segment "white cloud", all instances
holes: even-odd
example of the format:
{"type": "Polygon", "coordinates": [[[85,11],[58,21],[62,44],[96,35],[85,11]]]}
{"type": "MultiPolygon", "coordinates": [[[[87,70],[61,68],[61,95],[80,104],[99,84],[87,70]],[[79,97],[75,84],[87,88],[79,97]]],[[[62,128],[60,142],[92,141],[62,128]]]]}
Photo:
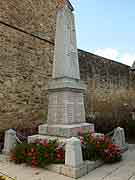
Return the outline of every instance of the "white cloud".
{"type": "Polygon", "coordinates": [[[122,55],[121,58],[121,62],[130,66],[132,66],[133,63],[135,59],[135,54],[133,55],[126,53],[122,55]]]}
{"type": "Polygon", "coordinates": [[[96,54],[103,57],[114,60],[120,62],[124,64],[126,64],[130,66],[132,66],[133,62],[135,59],[135,54],[123,53],[121,53],[115,49],[111,48],[105,48],[103,49],[98,49],[94,51],[94,54],[96,54]]]}
{"type": "Polygon", "coordinates": [[[119,54],[117,50],[110,48],[107,48],[103,49],[97,49],[94,53],[100,56],[102,56],[106,58],[115,60],[118,56],[118,54],[119,54]]]}

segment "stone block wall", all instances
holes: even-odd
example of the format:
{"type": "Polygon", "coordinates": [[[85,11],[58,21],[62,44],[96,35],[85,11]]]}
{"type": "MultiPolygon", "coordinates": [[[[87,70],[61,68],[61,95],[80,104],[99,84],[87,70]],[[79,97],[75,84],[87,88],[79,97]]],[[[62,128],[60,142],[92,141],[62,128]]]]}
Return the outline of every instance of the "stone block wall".
{"type": "Polygon", "coordinates": [[[43,122],[46,116],[47,106],[48,105],[47,90],[46,91],[48,79],[51,77],[53,55],[55,29],[56,13],[57,0],[21,0],[1,0],[0,3],[0,129],[5,129],[11,127],[18,127],[16,126],[27,127],[35,126],[38,124],[43,122]]]}
{"type": "Polygon", "coordinates": [[[32,124],[35,126],[37,124],[44,118],[43,116],[47,109],[47,91],[46,91],[48,79],[51,75],[52,68],[53,50],[53,46],[49,43],[16,30],[8,27],[0,23],[0,85],[0,128],[6,128],[10,126],[18,126],[16,125],[26,126],[32,124]]]}
{"type": "Polygon", "coordinates": [[[42,38],[43,39],[54,40],[55,30],[55,22],[56,12],[57,0],[10,0],[1,0],[0,3],[0,21],[12,26],[20,29],[24,31],[42,38]]]}
{"type": "Polygon", "coordinates": [[[135,85],[134,87],[135,81],[134,82],[135,77],[135,73],[132,72],[130,67],[126,65],[95,55],[81,50],[79,50],[79,56],[81,71],[81,77],[85,82],[87,85],[87,89],[85,97],[86,112],[87,116],[90,121],[96,122],[101,129],[106,126],[111,126],[105,128],[108,129],[122,121],[127,121],[132,119],[131,117],[131,113],[132,111],[135,107],[135,85]]]}

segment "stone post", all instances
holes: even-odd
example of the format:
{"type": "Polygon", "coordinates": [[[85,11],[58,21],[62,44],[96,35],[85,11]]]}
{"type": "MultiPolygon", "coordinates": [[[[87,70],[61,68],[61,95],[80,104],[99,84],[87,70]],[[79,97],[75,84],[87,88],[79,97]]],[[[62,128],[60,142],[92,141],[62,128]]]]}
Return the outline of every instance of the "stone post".
{"type": "Polygon", "coordinates": [[[135,112],[131,112],[132,118],[132,120],[135,120],[135,112]]]}
{"type": "Polygon", "coordinates": [[[11,151],[12,149],[13,151],[13,147],[14,149],[16,142],[17,144],[16,137],[16,131],[15,131],[11,129],[10,129],[5,132],[4,145],[3,153],[5,154],[9,154],[11,151]]]}
{"type": "Polygon", "coordinates": [[[66,143],[65,156],[65,166],[63,166],[61,170],[61,174],[65,175],[66,176],[71,177],[76,179],[81,177],[86,174],[87,174],[87,164],[83,162],[82,153],[81,144],[79,139],[75,137],[71,137],[73,138],[68,139],[66,143]]]}
{"type": "Polygon", "coordinates": [[[119,127],[117,127],[114,131],[114,136],[113,134],[112,140],[115,145],[119,146],[122,151],[124,151],[128,149],[128,147],[126,143],[125,137],[125,133],[123,128],[119,127]]]}
{"type": "Polygon", "coordinates": [[[66,144],[66,148],[65,161],[65,165],[68,166],[75,168],[76,168],[82,165],[83,163],[82,152],[80,140],[77,138],[73,137],[69,139],[68,139],[66,144]]]}

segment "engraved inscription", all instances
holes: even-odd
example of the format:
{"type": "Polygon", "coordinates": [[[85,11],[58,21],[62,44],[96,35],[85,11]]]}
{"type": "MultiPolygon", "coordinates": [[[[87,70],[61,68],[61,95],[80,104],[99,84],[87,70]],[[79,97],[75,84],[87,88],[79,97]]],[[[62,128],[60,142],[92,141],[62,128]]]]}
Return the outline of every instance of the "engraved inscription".
{"type": "Polygon", "coordinates": [[[68,54],[69,57],[70,55],[71,62],[74,66],[76,62],[76,52],[74,51],[70,51],[68,54]]]}
{"type": "Polygon", "coordinates": [[[57,96],[55,94],[53,97],[53,101],[54,105],[57,105],[57,96]]]}
{"type": "Polygon", "coordinates": [[[68,123],[70,124],[74,122],[74,112],[73,107],[74,103],[70,103],[68,104],[67,105],[67,113],[68,123]]]}

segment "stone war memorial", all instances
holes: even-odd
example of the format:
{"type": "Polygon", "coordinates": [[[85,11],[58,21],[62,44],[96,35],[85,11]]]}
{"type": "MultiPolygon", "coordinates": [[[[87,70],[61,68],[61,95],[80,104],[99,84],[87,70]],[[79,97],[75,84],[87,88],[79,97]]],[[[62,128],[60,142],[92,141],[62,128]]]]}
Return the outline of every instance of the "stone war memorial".
{"type": "Polygon", "coordinates": [[[49,83],[48,88],[49,98],[48,96],[49,101],[48,108],[48,117],[47,124],[39,125],[39,134],[42,135],[64,137],[69,138],[67,137],[77,136],[80,131],[87,132],[94,132],[94,125],[86,123],[85,120],[84,97],[85,85],[81,82],[80,78],[80,74],[76,41],[76,35],[75,24],[74,19],[73,8],[69,2],[70,1],[65,1],[65,4],[63,8],[60,8],[57,14],[56,31],[55,45],[53,65],[52,79],[49,83]]]}
{"type": "Polygon", "coordinates": [[[49,166],[48,170],[49,169],[58,173],[74,178],[78,178],[86,174],[93,168],[101,164],[99,162],[92,164],[88,164],[83,162],[81,146],[80,139],[76,138],[80,132],[86,133],[90,132],[94,132],[94,125],[86,123],[85,118],[84,99],[85,85],[81,82],[80,77],[80,73],[79,66],[77,49],[76,36],[75,24],[74,19],[73,8],[69,1],[65,1],[65,3],[63,7],[59,9],[57,14],[56,31],[55,45],[53,65],[52,79],[49,83],[48,88],[49,97],[48,112],[48,117],[47,124],[39,125],[39,134],[28,137],[28,143],[33,142],[38,139],[58,139],[59,141],[63,141],[66,145],[65,165],[61,166],[49,166]]]}
{"type": "Polygon", "coordinates": [[[93,131],[93,125],[85,123],[85,115],[84,102],[83,95],[85,90],[85,86],[83,84],[80,80],[80,72],[79,68],[78,55],[76,43],[76,35],[74,19],[73,8],[68,2],[63,8],[59,10],[57,15],[56,30],[56,35],[54,57],[52,79],[49,83],[48,91],[49,93],[48,117],[48,125],[41,125],[39,128],[39,134],[45,134],[57,136],[68,137],[77,136],[77,135],[81,128],[84,131],[89,131],[89,130],[93,131]]]}

